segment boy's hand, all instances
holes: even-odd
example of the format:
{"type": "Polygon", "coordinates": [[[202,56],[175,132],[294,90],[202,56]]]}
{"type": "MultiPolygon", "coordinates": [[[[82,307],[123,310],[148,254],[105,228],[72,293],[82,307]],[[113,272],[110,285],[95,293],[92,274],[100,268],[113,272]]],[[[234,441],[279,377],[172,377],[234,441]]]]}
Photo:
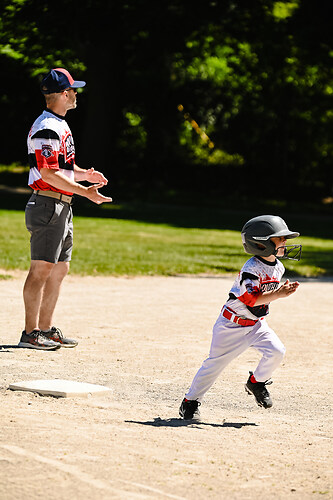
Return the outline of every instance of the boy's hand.
{"type": "Polygon", "coordinates": [[[288,278],[285,283],[278,289],[279,296],[282,297],[286,297],[290,295],[296,291],[299,285],[299,282],[289,282],[288,278]]]}

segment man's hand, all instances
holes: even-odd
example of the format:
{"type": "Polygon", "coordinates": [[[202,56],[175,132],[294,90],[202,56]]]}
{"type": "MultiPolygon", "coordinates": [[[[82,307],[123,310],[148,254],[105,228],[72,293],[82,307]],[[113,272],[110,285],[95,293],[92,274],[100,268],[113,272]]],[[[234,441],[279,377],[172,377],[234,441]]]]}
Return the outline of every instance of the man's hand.
{"type": "Polygon", "coordinates": [[[98,171],[94,171],[96,170],[93,168],[89,168],[91,169],[86,170],[85,176],[85,180],[92,183],[98,183],[104,185],[105,185],[109,182],[108,181],[102,173],[98,171]]]}
{"type": "MultiPolygon", "coordinates": [[[[63,191],[80,195],[87,198],[93,202],[99,204],[106,202],[112,202],[112,198],[104,196],[98,192],[98,189],[104,186],[108,183],[103,174],[96,172],[92,169],[91,175],[99,177],[100,175],[104,179],[100,182],[93,184],[88,187],[84,186],[77,182],[71,180],[67,177],[57,170],[45,168],[41,168],[41,173],[42,179],[50,185],[63,191]]],[[[82,180],[86,180],[86,177],[83,177],[83,172],[86,173],[86,170],[79,169],[79,173],[78,175],[82,180]]]]}
{"type": "Polygon", "coordinates": [[[112,198],[104,196],[98,192],[98,189],[104,186],[104,183],[97,183],[99,184],[94,184],[88,187],[86,197],[91,201],[97,204],[100,204],[106,202],[112,202],[112,198]]]}

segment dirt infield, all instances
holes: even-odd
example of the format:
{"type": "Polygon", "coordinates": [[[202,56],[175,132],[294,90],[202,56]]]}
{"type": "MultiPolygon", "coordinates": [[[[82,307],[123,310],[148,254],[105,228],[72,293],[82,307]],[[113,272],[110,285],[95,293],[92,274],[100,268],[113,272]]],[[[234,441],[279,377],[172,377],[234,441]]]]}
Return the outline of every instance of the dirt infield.
{"type": "Polygon", "coordinates": [[[13,279],[0,281],[1,369],[0,500],[45,498],[49,500],[150,499],[333,499],[332,452],[332,381],[333,281],[303,281],[295,295],[272,303],[269,323],[277,332],[287,349],[283,364],[274,374],[274,384],[269,388],[275,404],[271,410],[260,409],[243,389],[249,370],[254,368],[259,358],[255,351],[249,350],[228,366],[206,397],[201,409],[202,423],[189,423],[178,419],[178,407],[195,373],[208,353],[212,327],[234,278],[145,277],[141,278],[81,278],[69,276],[64,283],[54,322],[66,335],[79,339],[78,348],[47,352],[16,348],[23,324],[22,289],[25,275],[18,272],[13,279]],[[25,380],[51,378],[66,379],[104,385],[112,389],[110,394],[88,398],[55,398],[8,390],[9,383],[25,380]]]}

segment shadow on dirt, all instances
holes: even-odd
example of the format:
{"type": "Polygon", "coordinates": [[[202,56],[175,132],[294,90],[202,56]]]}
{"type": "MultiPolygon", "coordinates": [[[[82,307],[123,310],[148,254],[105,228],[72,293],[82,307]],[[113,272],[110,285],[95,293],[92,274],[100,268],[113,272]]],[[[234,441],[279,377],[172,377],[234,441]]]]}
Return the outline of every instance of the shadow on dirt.
{"type": "Polygon", "coordinates": [[[0,345],[0,352],[12,352],[10,351],[8,350],[10,349],[19,349],[23,348],[17,345],[0,345]]]}
{"type": "Polygon", "coordinates": [[[224,427],[235,428],[239,429],[243,427],[250,426],[257,426],[258,424],[250,422],[244,422],[242,423],[238,422],[234,423],[232,422],[214,423],[204,422],[200,420],[184,420],[179,418],[161,419],[160,417],[156,417],[153,421],[141,421],[125,420],[126,423],[132,423],[142,425],[157,427],[183,427],[190,426],[199,428],[202,426],[219,427],[217,428],[224,427]]]}

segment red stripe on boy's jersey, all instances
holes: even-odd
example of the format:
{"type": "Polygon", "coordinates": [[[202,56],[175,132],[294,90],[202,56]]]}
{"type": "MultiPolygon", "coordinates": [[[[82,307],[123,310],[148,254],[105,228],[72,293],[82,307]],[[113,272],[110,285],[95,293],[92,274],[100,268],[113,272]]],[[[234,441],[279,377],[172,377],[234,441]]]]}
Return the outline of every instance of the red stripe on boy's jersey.
{"type": "Polygon", "coordinates": [[[252,293],[247,292],[247,291],[242,294],[242,295],[237,298],[246,305],[252,307],[254,306],[257,300],[259,293],[260,295],[259,289],[257,292],[257,290],[252,293]]]}

